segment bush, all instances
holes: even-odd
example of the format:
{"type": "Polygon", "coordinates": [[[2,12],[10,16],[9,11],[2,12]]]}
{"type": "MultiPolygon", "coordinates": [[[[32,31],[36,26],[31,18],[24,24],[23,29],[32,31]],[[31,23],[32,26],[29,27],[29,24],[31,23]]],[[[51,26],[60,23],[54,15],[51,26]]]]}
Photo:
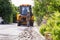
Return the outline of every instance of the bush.
{"type": "Polygon", "coordinates": [[[44,35],[44,33],[46,30],[46,25],[42,25],[40,29],[41,34],[44,35]]]}
{"type": "Polygon", "coordinates": [[[46,32],[46,31],[51,33],[53,38],[53,40],[60,40],[60,13],[59,12],[55,12],[57,13],[54,13],[54,15],[48,18],[47,22],[48,23],[44,25],[42,24],[41,26],[40,31],[44,36],[44,32],[46,32]]]}

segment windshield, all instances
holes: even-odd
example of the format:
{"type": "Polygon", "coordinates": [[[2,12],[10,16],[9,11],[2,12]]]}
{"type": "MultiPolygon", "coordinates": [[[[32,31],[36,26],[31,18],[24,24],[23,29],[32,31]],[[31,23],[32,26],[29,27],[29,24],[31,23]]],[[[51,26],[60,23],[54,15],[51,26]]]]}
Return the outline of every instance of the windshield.
{"type": "Polygon", "coordinates": [[[27,14],[28,10],[29,12],[29,7],[22,7],[22,14],[27,14]]]}

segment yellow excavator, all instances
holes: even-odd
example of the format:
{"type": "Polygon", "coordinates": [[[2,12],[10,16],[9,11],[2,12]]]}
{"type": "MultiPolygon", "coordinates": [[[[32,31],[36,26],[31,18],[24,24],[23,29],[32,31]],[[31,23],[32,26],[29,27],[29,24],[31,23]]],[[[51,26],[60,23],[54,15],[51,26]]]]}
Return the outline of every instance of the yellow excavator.
{"type": "Polygon", "coordinates": [[[17,14],[17,21],[18,25],[17,23],[18,26],[23,25],[27,25],[27,20],[26,19],[27,13],[29,10],[30,14],[30,22],[29,20],[30,26],[33,26],[34,22],[34,17],[32,13],[32,10],[31,5],[25,4],[23,4],[19,6],[19,14],[17,14]]]}

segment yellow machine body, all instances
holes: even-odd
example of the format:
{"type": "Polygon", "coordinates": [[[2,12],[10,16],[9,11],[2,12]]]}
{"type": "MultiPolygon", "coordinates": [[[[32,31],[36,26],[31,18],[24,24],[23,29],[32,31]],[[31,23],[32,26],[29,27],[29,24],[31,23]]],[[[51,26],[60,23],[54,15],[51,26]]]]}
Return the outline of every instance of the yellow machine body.
{"type": "Polygon", "coordinates": [[[20,5],[20,7],[19,7],[19,12],[21,13],[17,14],[17,22],[19,27],[20,25],[26,25],[27,24],[27,21],[26,18],[28,18],[26,17],[27,16],[27,11],[29,10],[30,11],[30,26],[33,26],[33,23],[34,23],[34,16],[33,17],[32,10],[31,10],[31,5],[23,4],[23,5],[20,5]],[[26,10],[27,9],[27,11],[26,10]],[[25,9],[24,8],[25,8],[25,9]],[[24,11],[25,10],[25,11],[24,11]]]}

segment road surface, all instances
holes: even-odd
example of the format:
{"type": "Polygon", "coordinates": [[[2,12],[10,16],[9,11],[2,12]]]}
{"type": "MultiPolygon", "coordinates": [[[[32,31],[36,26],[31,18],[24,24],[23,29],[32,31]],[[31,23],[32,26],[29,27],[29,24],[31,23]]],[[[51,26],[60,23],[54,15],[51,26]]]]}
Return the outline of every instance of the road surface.
{"type": "MultiPolygon", "coordinates": [[[[14,23],[12,24],[6,25],[8,24],[4,25],[0,25],[0,40],[19,40],[19,36],[21,32],[22,33],[25,29],[28,29],[28,27],[24,26],[16,26],[18,25],[14,23]]],[[[35,28],[36,24],[34,27],[31,28],[39,34],[39,32],[37,28],[36,26],[35,28]]],[[[42,36],[41,34],[40,36],[42,36]]],[[[21,40],[21,39],[20,38],[20,40],[21,40]]]]}

